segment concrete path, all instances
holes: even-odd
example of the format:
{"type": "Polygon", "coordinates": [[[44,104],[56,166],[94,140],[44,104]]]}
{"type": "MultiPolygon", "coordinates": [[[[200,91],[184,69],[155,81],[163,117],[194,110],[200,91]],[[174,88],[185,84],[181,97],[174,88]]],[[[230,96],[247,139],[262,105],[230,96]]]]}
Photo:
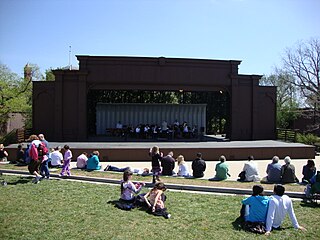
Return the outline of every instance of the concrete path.
{"type": "MultiPolygon", "coordinates": [[[[119,167],[123,167],[140,168],[140,169],[147,168],[151,169],[151,161],[149,162],[102,162],[102,171],[107,165],[111,165],[119,167]]],[[[229,166],[229,171],[231,175],[230,180],[237,180],[238,174],[242,171],[245,161],[230,161],[226,160],[229,166]]],[[[292,163],[295,167],[296,171],[296,175],[300,181],[302,178],[302,170],[303,166],[307,164],[307,159],[292,159],[292,163]]],[[[206,163],[207,167],[205,173],[204,178],[207,179],[214,177],[215,173],[215,165],[220,161],[208,161],[206,163]]],[[[271,160],[255,160],[258,166],[259,173],[261,177],[266,177],[266,169],[268,164],[271,163],[271,160]]],[[[315,161],[317,169],[320,171],[320,156],[316,156],[315,161]]],[[[192,174],[191,165],[193,161],[186,161],[189,168],[190,173],[192,174]]],[[[76,167],[76,162],[75,161],[71,162],[71,167],[76,167]]],[[[281,159],[279,164],[284,164],[283,158],[281,159]]],[[[179,170],[176,162],[175,172],[179,170]]]]}

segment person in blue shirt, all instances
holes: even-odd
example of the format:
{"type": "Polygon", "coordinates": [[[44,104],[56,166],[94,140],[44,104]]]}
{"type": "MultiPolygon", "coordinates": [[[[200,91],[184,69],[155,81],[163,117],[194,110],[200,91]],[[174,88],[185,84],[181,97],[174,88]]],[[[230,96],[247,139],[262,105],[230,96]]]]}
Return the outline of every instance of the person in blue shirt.
{"type": "Polygon", "coordinates": [[[87,170],[100,170],[101,168],[101,164],[99,160],[99,151],[93,151],[92,155],[88,158],[87,163],[87,170]]]}
{"type": "Polygon", "coordinates": [[[249,197],[243,200],[242,199],[242,204],[245,205],[245,212],[244,217],[246,222],[254,222],[265,223],[267,214],[269,198],[266,196],[264,196],[264,190],[262,186],[260,185],[254,185],[253,188],[253,192],[252,196],[249,197]]]}

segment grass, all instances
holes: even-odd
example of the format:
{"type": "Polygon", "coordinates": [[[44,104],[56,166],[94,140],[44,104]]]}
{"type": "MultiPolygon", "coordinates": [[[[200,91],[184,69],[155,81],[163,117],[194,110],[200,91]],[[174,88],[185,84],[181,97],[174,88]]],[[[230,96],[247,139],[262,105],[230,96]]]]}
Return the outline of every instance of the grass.
{"type": "MultiPolygon", "coordinates": [[[[282,226],[287,229],[283,231],[273,232],[271,236],[267,237],[245,232],[240,229],[236,220],[239,215],[241,196],[221,196],[168,191],[166,193],[168,199],[166,203],[168,210],[172,215],[172,219],[166,219],[150,215],[139,209],[134,209],[130,211],[117,210],[110,202],[119,198],[119,186],[95,184],[58,180],[42,181],[38,184],[33,184],[30,177],[4,175],[2,177],[8,182],[8,186],[0,186],[1,203],[0,208],[0,239],[6,240],[11,239],[80,239],[165,239],[257,239],[316,239],[320,234],[319,222],[320,211],[319,207],[304,205],[298,201],[294,201],[295,212],[300,224],[306,227],[308,232],[294,231],[288,217],[282,226]]],[[[143,188],[143,192],[148,190],[143,188]]]]}
{"type": "MultiPolygon", "coordinates": [[[[258,183],[249,182],[225,181],[215,182],[209,181],[205,179],[189,179],[173,177],[162,177],[163,181],[167,183],[181,184],[190,185],[196,185],[218,187],[235,188],[252,189],[253,184],[254,185],[258,183]]],[[[72,175],[86,176],[104,178],[108,178],[120,180],[122,179],[122,173],[112,172],[95,171],[91,172],[74,169],[71,170],[72,175]]],[[[297,184],[286,184],[286,191],[299,192],[304,192],[305,186],[297,184]]],[[[0,169],[10,169],[28,171],[26,166],[18,166],[11,164],[0,164],[0,169]]],[[[135,176],[136,181],[153,182],[150,176],[143,177],[139,176],[135,176]]],[[[267,190],[273,190],[273,184],[260,184],[267,190]]],[[[60,169],[59,170],[51,173],[59,173],[60,169]]]]}

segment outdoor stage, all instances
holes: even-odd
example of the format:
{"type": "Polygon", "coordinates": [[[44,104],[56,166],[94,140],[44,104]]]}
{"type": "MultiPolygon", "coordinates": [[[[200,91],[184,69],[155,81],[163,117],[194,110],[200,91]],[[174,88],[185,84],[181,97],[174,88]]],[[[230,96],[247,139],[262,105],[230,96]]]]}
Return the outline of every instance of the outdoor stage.
{"type": "MultiPolygon", "coordinates": [[[[156,145],[160,147],[161,152],[165,154],[172,150],[175,157],[181,154],[185,157],[185,160],[193,160],[195,157],[197,152],[201,152],[205,160],[210,161],[217,161],[220,155],[225,155],[228,160],[245,160],[249,155],[253,155],[258,160],[270,159],[275,155],[279,156],[282,160],[287,155],[294,159],[315,159],[315,147],[298,143],[290,143],[272,140],[261,140],[259,141],[215,141],[193,142],[136,142],[49,142],[51,148],[68,144],[73,152],[74,159],[83,152],[91,152],[97,149],[100,153],[100,161],[150,161],[150,158],[148,154],[150,148],[156,145]]],[[[17,144],[13,144],[6,147],[11,157],[16,155],[17,144]]]]}

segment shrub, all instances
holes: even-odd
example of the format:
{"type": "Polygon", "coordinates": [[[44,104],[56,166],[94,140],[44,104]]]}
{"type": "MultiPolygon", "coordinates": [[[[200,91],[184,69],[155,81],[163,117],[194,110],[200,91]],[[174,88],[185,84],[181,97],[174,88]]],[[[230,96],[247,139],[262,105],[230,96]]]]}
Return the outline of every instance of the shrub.
{"type": "Polygon", "coordinates": [[[310,133],[306,134],[302,134],[298,133],[297,136],[297,142],[298,142],[310,145],[315,145],[315,143],[320,142],[320,138],[319,137],[315,135],[310,133]]]}

